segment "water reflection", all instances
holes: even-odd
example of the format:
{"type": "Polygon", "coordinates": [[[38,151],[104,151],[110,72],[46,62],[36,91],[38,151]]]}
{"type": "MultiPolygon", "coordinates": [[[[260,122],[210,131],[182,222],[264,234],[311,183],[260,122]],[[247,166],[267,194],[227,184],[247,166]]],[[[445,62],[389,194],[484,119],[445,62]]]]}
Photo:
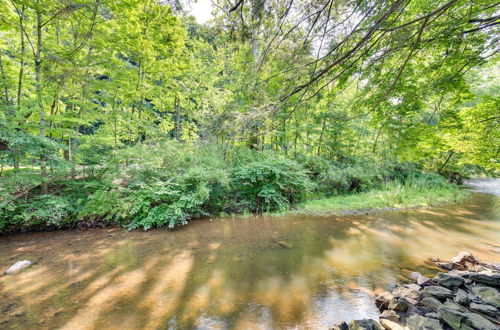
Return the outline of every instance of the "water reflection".
{"type": "Polygon", "coordinates": [[[0,238],[0,268],[6,268],[18,259],[30,259],[37,262],[36,266],[15,276],[0,277],[0,328],[126,329],[185,328],[210,329],[325,328],[339,321],[378,316],[371,297],[414,270],[429,274],[435,266],[426,259],[433,257],[448,258],[463,250],[468,250],[489,261],[499,261],[500,213],[498,196],[475,194],[461,204],[425,209],[346,217],[321,216],[257,217],[242,219],[229,218],[195,221],[188,226],[171,231],[162,229],[149,232],[125,232],[118,228],[17,235],[0,238]]]}

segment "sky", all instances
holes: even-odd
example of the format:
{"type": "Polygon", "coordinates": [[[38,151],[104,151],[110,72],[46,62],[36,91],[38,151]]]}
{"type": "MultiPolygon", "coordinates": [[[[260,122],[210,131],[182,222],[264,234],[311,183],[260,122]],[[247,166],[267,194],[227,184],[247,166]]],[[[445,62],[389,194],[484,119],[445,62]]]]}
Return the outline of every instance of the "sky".
{"type": "Polygon", "coordinates": [[[211,0],[199,0],[195,1],[197,2],[191,1],[190,7],[191,7],[190,13],[195,17],[197,22],[201,24],[208,22],[211,19],[212,15],[211,16],[212,8],[212,4],[211,0]]]}

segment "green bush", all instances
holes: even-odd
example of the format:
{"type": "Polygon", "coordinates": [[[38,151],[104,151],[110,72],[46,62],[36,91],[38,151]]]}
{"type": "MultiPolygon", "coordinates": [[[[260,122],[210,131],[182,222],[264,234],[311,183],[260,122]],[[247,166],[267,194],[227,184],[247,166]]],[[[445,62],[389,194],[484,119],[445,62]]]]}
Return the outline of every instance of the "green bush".
{"type": "Polygon", "coordinates": [[[259,212],[287,209],[302,199],[306,192],[310,190],[312,186],[306,170],[296,162],[290,159],[274,158],[270,158],[265,160],[252,162],[247,165],[239,166],[233,169],[232,173],[233,189],[239,205],[248,211],[259,212]]]}

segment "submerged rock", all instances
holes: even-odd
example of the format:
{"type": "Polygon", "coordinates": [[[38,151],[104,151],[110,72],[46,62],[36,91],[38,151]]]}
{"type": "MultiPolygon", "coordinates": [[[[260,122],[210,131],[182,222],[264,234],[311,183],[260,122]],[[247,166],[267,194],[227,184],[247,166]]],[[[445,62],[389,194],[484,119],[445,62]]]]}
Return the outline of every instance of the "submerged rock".
{"type": "Polygon", "coordinates": [[[27,267],[31,266],[34,263],[28,260],[21,260],[23,261],[18,261],[9,268],[5,273],[6,274],[13,274],[18,272],[27,267]]]}
{"type": "Polygon", "coordinates": [[[290,249],[294,247],[293,243],[287,241],[281,240],[277,240],[276,242],[281,246],[285,248],[290,249]]]}

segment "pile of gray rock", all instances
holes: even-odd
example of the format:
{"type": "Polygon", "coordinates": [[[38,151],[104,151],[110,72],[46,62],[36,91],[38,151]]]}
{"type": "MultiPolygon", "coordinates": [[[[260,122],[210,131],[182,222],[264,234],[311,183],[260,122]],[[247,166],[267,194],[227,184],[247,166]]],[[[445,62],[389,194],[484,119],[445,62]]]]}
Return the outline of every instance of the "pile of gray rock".
{"type": "Polygon", "coordinates": [[[345,323],[339,324],[332,328],[336,330],[361,329],[386,329],[390,330],[411,329],[444,329],[467,330],[477,329],[484,330],[500,330],[500,264],[483,263],[470,253],[463,252],[448,262],[442,262],[435,260],[438,266],[444,270],[431,279],[419,273],[412,273],[413,283],[400,285],[390,292],[385,292],[375,299],[375,303],[381,313],[379,321],[370,320],[352,321],[349,325],[345,323]]]}

